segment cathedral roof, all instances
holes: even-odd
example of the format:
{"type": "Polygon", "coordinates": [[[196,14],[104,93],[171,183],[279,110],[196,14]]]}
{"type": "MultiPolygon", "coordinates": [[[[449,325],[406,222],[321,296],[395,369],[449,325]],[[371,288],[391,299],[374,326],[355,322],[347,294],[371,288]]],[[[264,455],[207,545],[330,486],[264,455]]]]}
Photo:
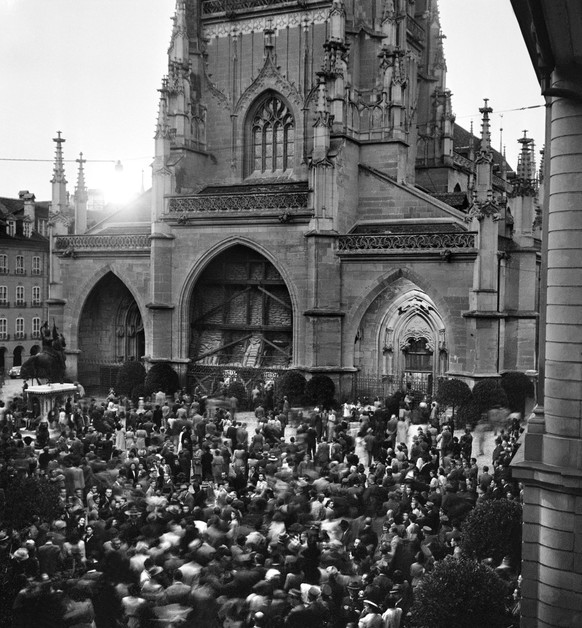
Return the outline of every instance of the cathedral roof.
{"type": "Polygon", "coordinates": [[[399,234],[438,233],[463,232],[467,230],[457,223],[449,222],[428,222],[424,221],[416,222],[411,221],[403,222],[391,222],[373,222],[359,223],[351,230],[351,234],[399,234]]]}
{"type": "MultiPolygon", "coordinates": [[[[476,153],[482,140],[462,127],[455,123],[454,126],[454,151],[466,157],[469,152],[471,145],[476,153]]],[[[500,152],[492,148],[493,163],[501,169],[502,164],[505,164],[505,171],[510,179],[513,172],[513,170],[500,152]]]]}
{"type": "Polygon", "coordinates": [[[149,233],[151,230],[151,188],[140,195],[140,196],[94,225],[86,232],[89,234],[95,234],[106,235],[123,233],[124,234],[134,234],[149,233]]]}
{"type": "Polygon", "coordinates": [[[460,210],[465,210],[469,207],[470,203],[469,197],[468,197],[466,192],[460,191],[461,192],[432,193],[432,196],[445,203],[460,210]]]}

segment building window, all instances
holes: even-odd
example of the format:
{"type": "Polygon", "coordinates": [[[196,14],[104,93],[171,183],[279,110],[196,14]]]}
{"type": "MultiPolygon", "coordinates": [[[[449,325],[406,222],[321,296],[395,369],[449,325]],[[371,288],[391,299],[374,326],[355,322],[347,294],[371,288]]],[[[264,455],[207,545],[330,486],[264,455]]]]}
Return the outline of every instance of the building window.
{"type": "Polygon", "coordinates": [[[16,289],[16,305],[21,306],[25,304],[25,291],[24,286],[17,286],[16,289]]]}
{"type": "Polygon", "coordinates": [[[36,224],[36,229],[39,234],[43,236],[47,236],[47,220],[37,219],[36,224]]]}
{"type": "Polygon", "coordinates": [[[16,274],[20,274],[21,275],[25,274],[24,258],[25,257],[21,255],[17,255],[16,258],[16,268],[15,270],[16,274]]]}
{"type": "Polygon", "coordinates": [[[5,318],[0,318],[0,340],[6,340],[8,339],[7,326],[7,319],[5,318]]]}
{"type": "Polygon", "coordinates": [[[11,220],[7,221],[7,231],[8,235],[14,237],[16,234],[16,223],[14,220],[11,220]]]}
{"type": "Polygon", "coordinates": [[[30,237],[32,229],[31,228],[31,223],[27,221],[23,221],[23,235],[28,238],[30,237]]]}
{"type": "Polygon", "coordinates": [[[41,273],[41,258],[38,256],[33,256],[32,261],[32,274],[35,275],[40,275],[41,273]]]}
{"type": "Polygon", "coordinates": [[[8,303],[8,290],[7,286],[0,286],[0,306],[6,306],[8,303]]]}
{"type": "Polygon", "coordinates": [[[7,274],[8,272],[8,262],[7,255],[3,254],[1,255],[0,256],[0,274],[7,274]]]}
{"type": "Polygon", "coordinates": [[[39,339],[41,335],[40,333],[41,321],[40,317],[33,317],[32,322],[32,337],[35,339],[39,339]]]}
{"type": "Polygon", "coordinates": [[[15,323],[15,327],[16,339],[24,339],[25,337],[25,333],[24,318],[20,317],[17,317],[15,323]]]}
{"type": "Polygon", "coordinates": [[[293,167],[294,158],[295,130],[295,123],[292,113],[285,103],[275,95],[269,95],[259,106],[253,115],[250,127],[251,161],[250,170],[256,174],[285,171],[293,167]]]}
{"type": "Polygon", "coordinates": [[[33,286],[32,291],[32,305],[37,306],[41,305],[41,290],[39,286],[33,286]]]}

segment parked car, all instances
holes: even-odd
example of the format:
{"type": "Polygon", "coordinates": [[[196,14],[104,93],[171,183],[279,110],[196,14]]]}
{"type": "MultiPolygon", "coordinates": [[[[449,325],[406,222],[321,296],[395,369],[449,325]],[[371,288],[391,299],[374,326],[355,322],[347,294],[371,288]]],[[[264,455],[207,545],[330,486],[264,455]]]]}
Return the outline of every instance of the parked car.
{"type": "Polygon", "coordinates": [[[21,378],[21,366],[13,366],[9,371],[9,375],[11,379],[21,378]]]}

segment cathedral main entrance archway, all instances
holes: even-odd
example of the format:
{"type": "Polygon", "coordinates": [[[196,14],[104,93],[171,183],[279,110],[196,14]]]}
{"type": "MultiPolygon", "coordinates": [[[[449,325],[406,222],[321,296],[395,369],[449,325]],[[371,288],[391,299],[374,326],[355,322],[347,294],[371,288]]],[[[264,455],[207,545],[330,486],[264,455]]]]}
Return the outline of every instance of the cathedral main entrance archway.
{"type": "Polygon", "coordinates": [[[293,313],[290,295],[283,278],[272,262],[256,251],[243,245],[235,245],[213,259],[200,276],[192,292],[190,310],[190,333],[189,356],[192,362],[189,372],[191,385],[200,386],[208,392],[213,392],[218,381],[236,378],[248,387],[257,381],[267,382],[276,378],[279,371],[288,367],[292,359],[293,333],[293,313]]]}
{"type": "Polygon", "coordinates": [[[78,378],[88,390],[100,389],[105,390],[114,386],[118,370],[123,362],[131,360],[141,360],[145,352],[145,338],[142,317],[136,302],[126,285],[114,274],[110,272],[100,279],[90,293],[83,307],[79,323],[79,333],[78,344],[80,351],[78,366],[78,378]]]}

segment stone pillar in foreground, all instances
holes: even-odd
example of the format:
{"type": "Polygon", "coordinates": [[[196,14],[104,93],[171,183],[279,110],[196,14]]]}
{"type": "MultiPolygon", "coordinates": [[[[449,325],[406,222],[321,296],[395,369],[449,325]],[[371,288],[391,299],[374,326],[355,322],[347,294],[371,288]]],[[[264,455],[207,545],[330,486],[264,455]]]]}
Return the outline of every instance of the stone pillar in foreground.
{"type": "MultiPolygon", "coordinates": [[[[545,321],[545,375],[543,408],[539,407],[529,422],[521,460],[514,462],[514,476],[524,483],[524,515],[522,571],[522,627],[527,628],[582,626],[582,174],[582,101],[560,95],[550,100],[548,145],[549,171],[548,183],[550,187],[544,250],[547,262],[547,301],[545,321]]],[[[559,88],[559,80],[554,74],[554,88],[559,88]]]]}

